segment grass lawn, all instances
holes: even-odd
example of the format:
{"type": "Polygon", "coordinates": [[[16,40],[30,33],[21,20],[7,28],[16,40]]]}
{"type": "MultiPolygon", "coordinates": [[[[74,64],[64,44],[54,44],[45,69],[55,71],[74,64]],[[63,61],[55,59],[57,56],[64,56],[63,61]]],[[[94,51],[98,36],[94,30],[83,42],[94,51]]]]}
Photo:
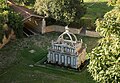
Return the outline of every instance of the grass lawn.
{"type": "MultiPolygon", "coordinates": [[[[1,65],[3,66],[0,66],[0,83],[95,83],[90,75],[87,71],[87,69],[84,70],[79,72],[71,71],[69,72],[65,71],[61,71],[55,68],[56,69],[50,69],[46,67],[30,67],[30,65],[34,64],[38,61],[42,59],[43,57],[47,55],[47,48],[50,44],[51,39],[52,40],[56,40],[60,33],[48,33],[44,35],[35,36],[29,37],[31,38],[25,38],[17,40],[11,42],[5,47],[1,50],[0,51],[0,62],[5,64],[1,65]],[[28,52],[31,50],[33,50],[36,52],[32,53],[28,52]]],[[[77,35],[78,39],[82,38],[84,43],[86,43],[88,48],[87,47],[87,52],[90,52],[92,48],[94,48],[97,44],[97,42],[99,38],[85,37],[84,37],[77,35]]]]}
{"type": "Polygon", "coordinates": [[[94,24],[96,19],[101,18],[103,18],[104,14],[112,9],[113,7],[107,5],[107,1],[109,0],[84,0],[85,4],[87,7],[87,12],[83,18],[84,19],[86,19],[86,24],[88,28],[95,28],[95,24],[94,24]]]}

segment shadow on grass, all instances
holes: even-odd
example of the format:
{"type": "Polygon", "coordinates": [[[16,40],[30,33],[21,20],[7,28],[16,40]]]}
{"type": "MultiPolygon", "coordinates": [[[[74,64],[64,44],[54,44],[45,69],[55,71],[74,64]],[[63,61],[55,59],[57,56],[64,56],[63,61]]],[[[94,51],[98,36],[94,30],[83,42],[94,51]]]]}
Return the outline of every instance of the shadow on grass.
{"type": "Polygon", "coordinates": [[[81,72],[85,71],[87,68],[88,63],[89,65],[89,59],[87,60],[85,60],[85,62],[81,64],[81,66],[79,68],[75,69],[76,68],[72,68],[69,66],[63,66],[62,64],[60,65],[56,63],[48,63],[47,61],[47,57],[45,57],[43,58],[36,63],[35,62],[34,66],[41,67],[54,70],[60,71],[64,72],[62,71],[75,74],[79,74],[81,72]]]}

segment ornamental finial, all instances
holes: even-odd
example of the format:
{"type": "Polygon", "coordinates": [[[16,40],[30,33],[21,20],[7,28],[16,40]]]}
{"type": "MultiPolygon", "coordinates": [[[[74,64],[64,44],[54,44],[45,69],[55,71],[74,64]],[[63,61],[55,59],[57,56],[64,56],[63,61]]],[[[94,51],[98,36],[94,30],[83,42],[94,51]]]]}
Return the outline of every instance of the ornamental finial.
{"type": "Polygon", "coordinates": [[[69,32],[69,30],[68,26],[69,25],[65,26],[65,32],[69,32]]]}

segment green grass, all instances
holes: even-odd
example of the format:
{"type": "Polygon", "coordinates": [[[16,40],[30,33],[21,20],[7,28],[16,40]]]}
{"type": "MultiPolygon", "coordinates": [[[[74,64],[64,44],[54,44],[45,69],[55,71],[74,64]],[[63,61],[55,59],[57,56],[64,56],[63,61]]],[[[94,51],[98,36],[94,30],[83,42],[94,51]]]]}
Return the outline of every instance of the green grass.
{"type": "Polygon", "coordinates": [[[85,24],[86,24],[88,28],[93,28],[94,29],[95,28],[95,24],[94,24],[96,19],[101,18],[103,18],[104,14],[111,10],[113,7],[107,5],[107,0],[84,0],[85,2],[86,7],[87,5],[87,12],[83,18],[84,20],[85,18],[85,24]]]}
{"type": "MultiPolygon", "coordinates": [[[[67,72],[67,69],[66,71],[62,71],[62,69],[58,70],[59,69],[55,68],[50,69],[46,67],[31,67],[28,65],[34,64],[38,61],[42,59],[42,58],[46,56],[47,52],[47,47],[48,45],[49,47],[51,39],[56,40],[60,33],[48,33],[44,35],[35,36],[28,38],[21,39],[14,41],[11,42],[5,47],[1,50],[0,49],[0,54],[2,54],[2,56],[6,56],[5,59],[5,60],[9,60],[3,65],[4,67],[0,72],[0,83],[95,83],[90,75],[87,71],[87,69],[86,69],[83,71],[79,72],[75,72],[73,71],[67,72]],[[35,50],[35,52],[33,53],[28,52],[31,50],[35,50]],[[6,58],[12,58],[15,57],[15,59],[8,61],[10,60],[6,58]]],[[[96,45],[99,38],[85,37],[84,37],[77,35],[78,39],[82,38],[85,43],[87,44],[88,48],[87,47],[87,52],[90,52],[92,48],[94,48],[96,45]]]]}
{"type": "MultiPolygon", "coordinates": [[[[0,83],[96,83],[92,78],[86,68],[84,71],[78,72],[67,72],[58,70],[55,68],[56,69],[51,69],[44,67],[29,67],[29,65],[34,64],[41,59],[46,56],[47,52],[47,46],[49,46],[52,39],[55,40],[59,35],[59,33],[48,33],[44,35],[34,36],[29,38],[19,39],[11,42],[7,45],[1,50],[0,51],[0,83]],[[33,53],[28,52],[31,50],[35,50],[35,52],[33,53]]],[[[90,26],[94,26],[94,23],[97,18],[101,18],[107,12],[112,9],[112,7],[108,7],[107,4],[106,0],[100,0],[97,2],[98,0],[85,0],[85,3],[87,7],[87,12],[83,19],[87,19],[86,25],[90,26]]],[[[78,39],[82,38],[84,43],[86,43],[88,48],[87,47],[87,52],[91,52],[92,48],[94,48],[97,44],[97,40],[100,38],[85,37],[77,35],[78,39]]]]}
{"type": "Polygon", "coordinates": [[[17,66],[19,65],[12,67],[0,78],[1,81],[0,82],[3,83],[13,83],[11,82],[16,83],[95,83],[90,76],[90,75],[86,70],[77,74],[75,73],[69,73],[55,70],[43,68],[41,67],[37,67],[31,68],[26,65],[27,66],[21,65],[17,66]]]}

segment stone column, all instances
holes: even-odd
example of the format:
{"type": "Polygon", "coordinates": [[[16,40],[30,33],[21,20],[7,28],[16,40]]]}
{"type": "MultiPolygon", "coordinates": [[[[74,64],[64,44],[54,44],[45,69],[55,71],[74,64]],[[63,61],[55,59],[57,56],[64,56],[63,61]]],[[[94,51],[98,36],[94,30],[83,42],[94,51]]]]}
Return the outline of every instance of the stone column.
{"type": "Polygon", "coordinates": [[[46,28],[46,22],[44,18],[42,20],[41,32],[43,35],[46,31],[45,26],[46,28]]]}

